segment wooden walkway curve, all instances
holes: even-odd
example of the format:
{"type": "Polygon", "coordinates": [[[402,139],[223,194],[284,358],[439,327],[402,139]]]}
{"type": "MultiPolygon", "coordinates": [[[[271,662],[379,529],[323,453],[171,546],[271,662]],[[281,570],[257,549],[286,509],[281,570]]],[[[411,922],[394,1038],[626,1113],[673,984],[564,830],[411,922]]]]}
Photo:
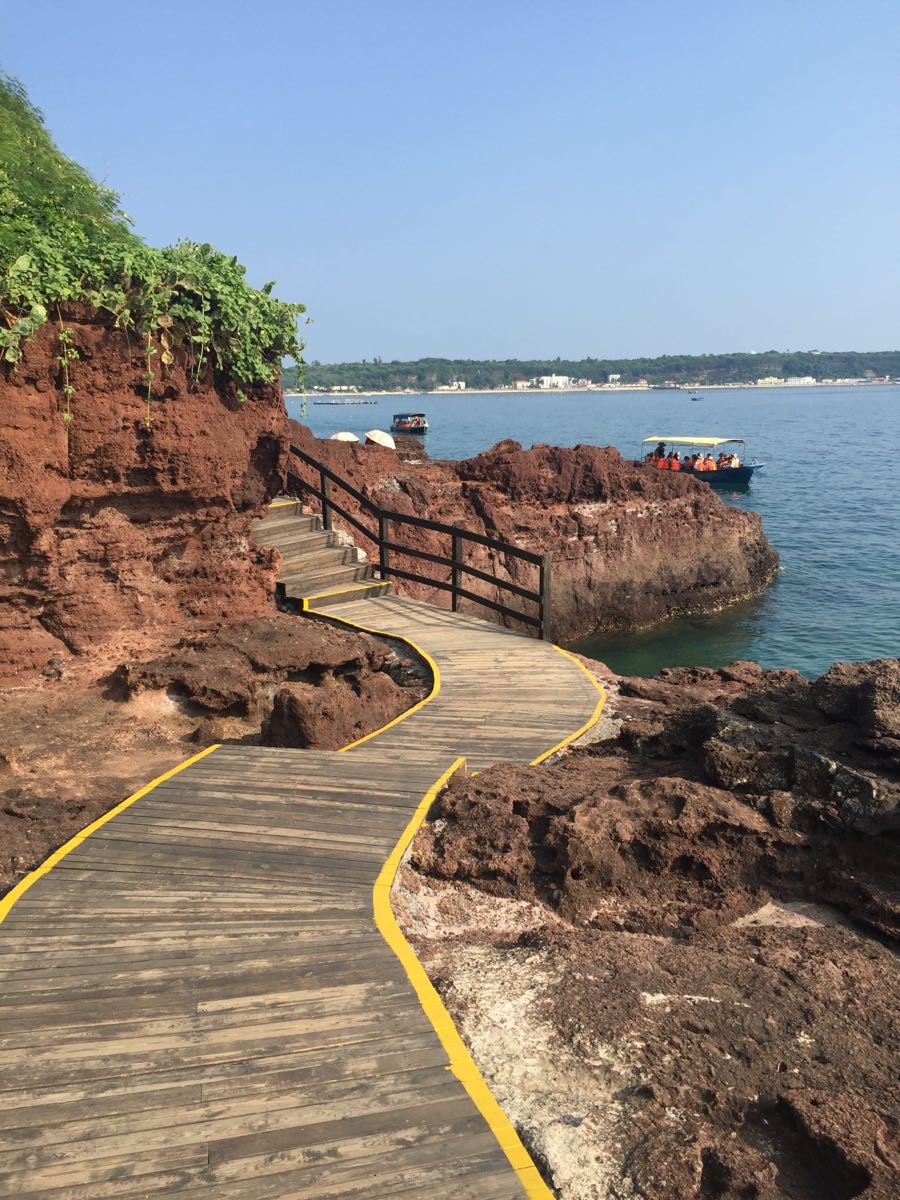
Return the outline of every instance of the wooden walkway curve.
{"type": "Polygon", "coordinates": [[[0,902],[0,1127],[0,1196],[28,1200],[86,1200],[170,1196],[191,1200],[506,1199],[550,1194],[478,1075],[390,916],[387,892],[400,854],[427,808],[433,787],[463,755],[472,771],[498,761],[532,762],[592,722],[599,711],[598,691],[585,672],[556,648],[466,616],[387,596],[342,605],[327,615],[410,639],[428,649],[440,673],[440,691],[410,715],[344,752],[291,751],[232,745],[215,748],[145,790],[0,902]]]}

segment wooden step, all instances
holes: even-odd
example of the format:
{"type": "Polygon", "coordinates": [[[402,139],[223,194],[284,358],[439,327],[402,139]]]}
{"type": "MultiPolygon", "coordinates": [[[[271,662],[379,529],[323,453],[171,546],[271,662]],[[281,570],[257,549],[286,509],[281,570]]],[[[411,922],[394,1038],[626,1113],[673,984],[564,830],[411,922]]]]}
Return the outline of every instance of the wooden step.
{"type": "Polygon", "coordinates": [[[290,511],[286,511],[281,515],[277,509],[265,516],[254,521],[252,527],[252,532],[255,539],[260,534],[271,535],[276,535],[293,530],[299,533],[306,531],[314,531],[322,529],[321,515],[290,511]]]}
{"type": "Polygon", "coordinates": [[[289,550],[315,550],[328,547],[333,547],[343,548],[334,533],[317,530],[301,531],[287,530],[280,534],[271,534],[266,530],[265,543],[283,553],[289,550]]]}
{"type": "Polygon", "coordinates": [[[294,574],[280,578],[279,583],[284,589],[286,595],[292,598],[302,598],[333,590],[342,586],[373,579],[374,575],[371,565],[339,566],[329,569],[294,574]]]}
{"type": "Polygon", "coordinates": [[[282,551],[282,562],[278,578],[299,576],[305,575],[321,570],[359,563],[360,561],[358,551],[354,546],[326,546],[305,551],[282,551]]]}
{"type": "Polygon", "coordinates": [[[295,497],[287,497],[281,496],[274,499],[268,504],[268,512],[273,513],[295,511],[302,512],[303,503],[295,497]]]}
{"type": "Polygon", "coordinates": [[[392,586],[389,580],[384,581],[372,579],[361,583],[338,589],[316,597],[314,606],[316,610],[333,607],[343,603],[388,595],[391,591],[392,586]]]}

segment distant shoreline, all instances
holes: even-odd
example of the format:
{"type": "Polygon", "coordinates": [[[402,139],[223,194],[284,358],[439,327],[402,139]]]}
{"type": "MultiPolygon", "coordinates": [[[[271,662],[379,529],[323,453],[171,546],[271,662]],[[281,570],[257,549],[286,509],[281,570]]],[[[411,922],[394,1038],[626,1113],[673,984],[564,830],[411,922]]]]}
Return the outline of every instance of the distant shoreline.
{"type": "Polygon", "coordinates": [[[741,389],[768,390],[824,387],[837,388],[883,386],[900,386],[898,381],[839,380],[796,383],[731,383],[680,385],[675,388],[658,387],[637,384],[617,385],[593,385],[586,387],[554,388],[492,388],[452,389],[340,392],[310,392],[284,391],[285,398],[294,398],[348,400],[372,396],[436,396],[459,397],[467,395],[509,395],[536,394],[550,396],[568,394],[642,392],[686,393],[741,389]]]}

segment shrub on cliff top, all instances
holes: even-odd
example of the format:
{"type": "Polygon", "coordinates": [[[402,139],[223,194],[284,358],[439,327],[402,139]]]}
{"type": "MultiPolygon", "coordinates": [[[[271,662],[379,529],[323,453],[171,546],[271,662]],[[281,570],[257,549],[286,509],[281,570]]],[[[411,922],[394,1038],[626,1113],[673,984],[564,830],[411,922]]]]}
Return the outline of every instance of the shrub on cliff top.
{"type": "Polygon", "coordinates": [[[113,314],[117,327],[136,332],[147,359],[148,411],[155,375],[155,355],[163,372],[177,349],[185,349],[194,382],[207,364],[243,385],[274,380],[284,355],[301,361],[296,319],[305,306],[280,302],[271,295],[272,283],[257,291],[246,282],[241,264],[211,246],[184,241],[161,250],[149,246],[134,233],[115,193],[95,182],[84,169],[59,151],[46,129],[42,117],[17,81],[0,74],[0,356],[13,365],[21,358],[21,344],[49,319],[60,321],[61,365],[68,385],[67,364],[76,355],[63,327],[62,310],[67,303],[80,301],[113,314]]]}

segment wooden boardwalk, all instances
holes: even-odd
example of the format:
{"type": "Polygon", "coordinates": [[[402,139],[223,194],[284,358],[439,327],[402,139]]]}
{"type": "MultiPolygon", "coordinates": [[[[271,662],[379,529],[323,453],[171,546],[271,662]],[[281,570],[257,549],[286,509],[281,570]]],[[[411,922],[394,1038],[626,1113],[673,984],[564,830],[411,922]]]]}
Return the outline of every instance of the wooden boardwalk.
{"type": "Polygon", "coordinates": [[[584,671],[557,649],[475,619],[388,596],[341,605],[327,614],[410,639],[427,649],[440,671],[440,688],[428,702],[381,733],[339,753],[231,746],[213,749],[145,791],[0,905],[0,1132],[0,1196],[28,1200],[76,1200],[176,1196],[191,1200],[306,1200],[428,1197],[433,1200],[499,1200],[550,1195],[472,1064],[390,915],[388,892],[395,865],[429,804],[429,791],[462,755],[472,771],[498,761],[533,762],[590,722],[598,710],[598,692],[584,671]]]}

